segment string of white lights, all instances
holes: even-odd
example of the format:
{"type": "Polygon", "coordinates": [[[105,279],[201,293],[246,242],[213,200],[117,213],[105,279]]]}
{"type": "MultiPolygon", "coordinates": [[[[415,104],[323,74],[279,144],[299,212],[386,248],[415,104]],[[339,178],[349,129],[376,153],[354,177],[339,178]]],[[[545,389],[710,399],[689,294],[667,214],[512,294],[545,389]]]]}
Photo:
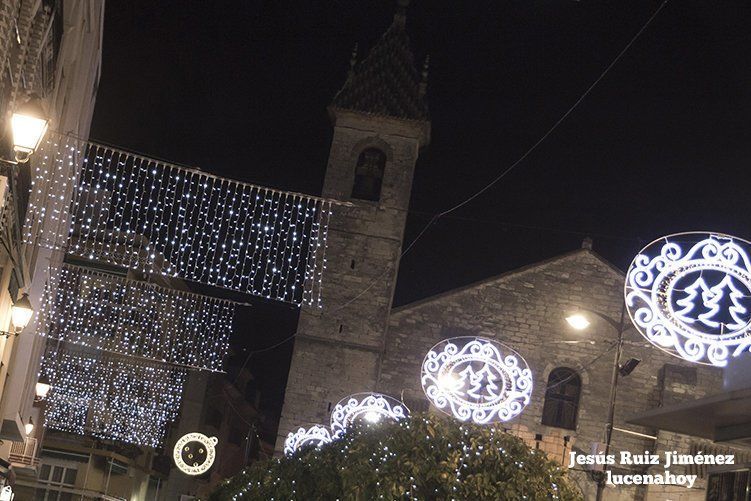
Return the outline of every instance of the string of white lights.
{"type": "Polygon", "coordinates": [[[228,350],[228,339],[231,334],[235,309],[235,302],[167,288],[144,282],[65,263],[58,273],[57,287],[48,289],[41,313],[39,334],[46,337],[119,354],[220,372],[228,350]]]}
{"type": "Polygon", "coordinates": [[[78,434],[123,441],[141,446],[158,447],[162,444],[167,425],[177,418],[186,376],[186,370],[158,363],[134,362],[125,357],[114,356],[79,348],[63,348],[49,344],[42,365],[42,373],[49,378],[51,389],[46,399],[45,424],[49,428],[78,434]]]}
{"type": "Polygon", "coordinates": [[[146,272],[161,274],[296,304],[320,305],[320,284],[325,266],[325,251],[328,223],[334,203],[330,200],[238,182],[67,136],[50,135],[35,157],[31,192],[24,233],[26,243],[61,249],[78,256],[146,272]]]}

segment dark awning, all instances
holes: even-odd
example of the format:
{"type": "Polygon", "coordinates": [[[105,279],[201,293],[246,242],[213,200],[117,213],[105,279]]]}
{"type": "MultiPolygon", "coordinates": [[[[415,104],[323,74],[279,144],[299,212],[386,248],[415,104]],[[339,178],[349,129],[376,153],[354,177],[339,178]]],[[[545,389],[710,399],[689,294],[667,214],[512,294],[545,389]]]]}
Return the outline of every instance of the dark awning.
{"type": "Polygon", "coordinates": [[[751,446],[751,388],[726,392],[713,396],[669,406],[656,408],[629,418],[627,422],[632,424],[704,438],[718,442],[733,442],[751,446]]]}

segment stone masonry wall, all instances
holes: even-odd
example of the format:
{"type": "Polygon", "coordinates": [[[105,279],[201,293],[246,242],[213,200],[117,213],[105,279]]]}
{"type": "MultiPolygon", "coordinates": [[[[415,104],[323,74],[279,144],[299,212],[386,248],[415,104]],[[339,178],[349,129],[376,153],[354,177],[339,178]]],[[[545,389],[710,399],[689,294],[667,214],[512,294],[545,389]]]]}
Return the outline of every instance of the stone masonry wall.
{"type": "MultiPolygon", "coordinates": [[[[506,426],[529,442],[533,434],[557,450],[563,447],[562,437],[566,436],[575,449],[590,454],[592,443],[603,442],[607,418],[616,329],[603,320],[590,315],[591,324],[585,331],[573,331],[565,321],[566,314],[577,307],[587,308],[607,315],[617,321],[620,317],[623,294],[623,275],[591,251],[584,249],[477,284],[403,307],[392,312],[378,388],[381,392],[396,396],[403,395],[407,402],[425,400],[420,383],[420,368],[424,356],[433,345],[446,338],[461,335],[479,335],[500,341],[517,351],[525,358],[534,373],[534,389],[530,403],[521,416],[506,426]],[[576,430],[561,430],[540,424],[548,375],[554,368],[564,366],[582,372],[582,385],[576,430]]],[[[679,389],[684,395],[696,398],[719,391],[722,375],[715,369],[695,366],[661,352],[650,345],[632,328],[626,331],[622,359],[637,358],[642,361],[629,376],[619,379],[615,426],[651,435],[656,431],[625,424],[625,418],[656,406],[679,389]],[[667,390],[661,387],[661,374],[665,365],[688,368],[694,376],[694,386],[669,383],[667,390]]],[[[652,440],[614,431],[611,449],[616,455],[622,450],[637,452],[662,448],[652,440]]],[[[606,489],[606,499],[645,499],[645,489],[606,489]]],[[[584,472],[575,472],[578,483],[591,496],[595,486],[584,472]]],[[[687,440],[678,445],[673,441],[669,446],[688,447],[687,440]]]]}
{"type": "Polygon", "coordinates": [[[330,224],[322,291],[323,308],[303,307],[300,316],[276,447],[280,451],[287,433],[300,427],[318,423],[327,425],[332,407],[341,399],[353,393],[374,390],[391,307],[414,168],[421,142],[420,135],[423,125],[407,123],[391,119],[359,115],[348,112],[337,112],[334,134],[322,196],[351,202],[351,206],[334,206],[330,224]],[[387,157],[380,200],[376,202],[350,199],[358,156],[365,148],[380,148],[387,157]]]}

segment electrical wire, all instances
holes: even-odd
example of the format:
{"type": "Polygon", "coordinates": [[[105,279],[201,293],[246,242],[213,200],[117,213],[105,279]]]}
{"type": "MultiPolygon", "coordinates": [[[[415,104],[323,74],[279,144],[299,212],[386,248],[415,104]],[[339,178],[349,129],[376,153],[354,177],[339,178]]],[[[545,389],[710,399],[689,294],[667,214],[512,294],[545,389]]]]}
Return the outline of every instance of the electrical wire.
{"type": "Polygon", "coordinates": [[[546,387],[546,393],[569,381],[578,376],[582,376],[584,372],[606,354],[612,350],[618,343],[617,341],[611,344],[603,351],[599,354],[593,359],[585,365],[576,370],[571,371],[574,372],[566,378],[552,385],[546,387]]]}
{"type": "MultiPolygon", "coordinates": [[[[508,221],[478,218],[464,216],[452,215],[443,217],[450,219],[480,223],[487,225],[495,225],[505,227],[516,228],[553,233],[561,233],[615,240],[628,241],[643,243],[644,239],[638,237],[600,233],[557,227],[550,227],[538,225],[523,224],[508,221]]],[[[409,210],[408,213],[420,216],[432,216],[433,214],[425,211],[409,210]]]]}
{"type": "Polygon", "coordinates": [[[490,182],[470,196],[452,207],[436,215],[436,219],[454,211],[467,204],[484,193],[504,177],[512,171],[522,162],[557,129],[590,93],[618,62],[652,22],[669,1],[664,0],[633,37],[596,79],[574,103],[543,135],[540,139],[536,142],[520,157],[499,175],[490,182]]]}
{"type": "MultiPolygon", "coordinates": [[[[664,0],[660,5],[625,46],[584,92],[550,128],[529,148],[519,158],[483,187],[450,208],[434,215],[404,250],[400,255],[400,260],[407,254],[434,223],[439,219],[457,210],[477,198],[509,174],[543,143],[578,107],[626,53],[629,49],[647,28],[670,0],[664,0]]],[[[362,291],[348,301],[332,311],[334,313],[342,309],[358,299],[367,292],[390,271],[393,265],[388,265],[382,274],[377,277],[362,291]]]]}
{"type": "MultiPolygon", "coordinates": [[[[469,203],[481,195],[510,173],[543,143],[578,107],[581,103],[620,60],[648,27],[667,4],[669,0],[664,0],[624,47],[586,90],[548,130],[522,155],[508,167],[483,187],[468,197],[448,209],[434,215],[411,242],[401,253],[399,257],[400,261],[409,252],[433,224],[434,222],[469,203]]],[[[364,295],[392,269],[393,265],[389,264],[382,273],[373,280],[366,288],[350,299],[330,311],[331,315],[345,308],[364,295]]],[[[261,349],[250,351],[243,367],[254,353],[269,351],[288,342],[298,335],[299,330],[278,343],[261,349]]]]}

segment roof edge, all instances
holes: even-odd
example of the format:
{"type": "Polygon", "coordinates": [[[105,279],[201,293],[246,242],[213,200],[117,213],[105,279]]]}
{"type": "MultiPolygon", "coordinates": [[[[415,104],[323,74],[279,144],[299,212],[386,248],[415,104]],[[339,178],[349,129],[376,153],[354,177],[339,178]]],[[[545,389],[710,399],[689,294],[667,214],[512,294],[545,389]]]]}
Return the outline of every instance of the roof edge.
{"type": "Polygon", "coordinates": [[[369,120],[376,119],[384,123],[390,124],[395,130],[408,131],[414,131],[414,137],[418,139],[421,147],[427,146],[431,143],[432,125],[431,120],[413,119],[394,116],[367,112],[359,110],[340,107],[332,104],[326,107],[332,126],[336,127],[339,119],[354,119],[369,120]]]}
{"type": "Polygon", "coordinates": [[[605,265],[609,269],[620,277],[625,278],[625,273],[598,253],[590,249],[580,248],[561,254],[511,270],[462,286],[432,295],[392,309],[391,314],[397,314],[415,308],[442,298],[449,297],[480,286],[517,274],[523,273],[559,260],[583,253],[590,254],[605,265]]]}

